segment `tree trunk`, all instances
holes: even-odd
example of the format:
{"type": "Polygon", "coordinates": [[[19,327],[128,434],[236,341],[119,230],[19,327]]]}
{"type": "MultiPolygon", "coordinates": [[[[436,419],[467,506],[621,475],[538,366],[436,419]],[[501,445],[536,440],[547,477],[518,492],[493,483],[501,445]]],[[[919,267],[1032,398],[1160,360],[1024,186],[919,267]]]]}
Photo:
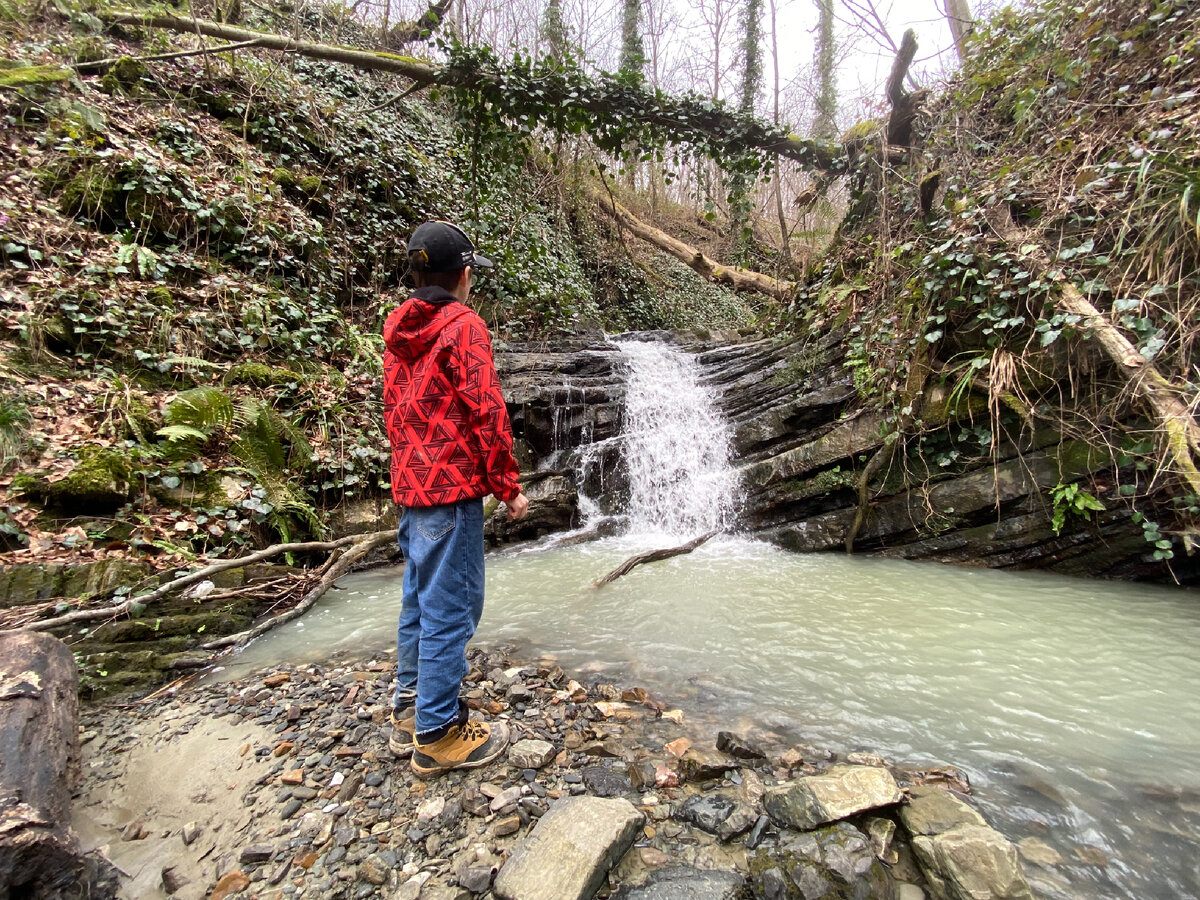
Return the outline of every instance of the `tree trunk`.
{"type": "MultiPolygon", "coordinates": [[[[70,802],[78,765],[77,710],[78,679],[73,654],[60,640],[47,635],[28,633],[0,634],[0,897],[47,898],[88,895],[80,886],[93,881],[96,865],[84,858],[70,827],[70,802]]],[[[90,896],[113,896],[107,889],[95,889],[90,896]]]]}
{"type": "MultiPolygon", "coordinates": [[[[699,135],[721,139],[730,150],[754,149],[787,157],[813,169],[828,171],[837,168],[840,148],[826,142],[805,139],[757,119],[748,124],[742,118],[716,107],[699,113],[646,90],[638,112],[624,103],[613,103],[600,94],[591,94],[566,81],[545,87],[546,106],[573,106],[598,118],[620,114],[639,120],[648,125],[678,129],[682,121],[699,135]]],[[[405,77],[419,85],[476,86],[494,82],[498,77],[480,70],[447,70],[414,58],[294,39],[290,37],[181,16],[120,12],[103,15],[104,20],[113,24],[167,29],[181,33],[205,35],[237,42],[256,40],[260,48],[295,53],[308,57],[338,62],[369,70],[387,72],[405,77]]]]}
{"type": "Polygon", "coordinates": [[[640,220],[611,196],[601,194],[597,192],[594,197],[600,209],[636,236],[654,245],[683,262],[709,280],[726,285],[736,290],[750,290],[782,298],[787,297],[793,289],[793,283],[772,278],[767,275],[736,266],[724,266],[707,256],[703,252],[640,220]]]}
{"type": "Polygon", "coordinates": [[[945,0],[945,13],[952,34],[959,60],[963,62],[966,58],[965,41],[973,26],[974,22],[969,5],[968,0],[945,0]]]}

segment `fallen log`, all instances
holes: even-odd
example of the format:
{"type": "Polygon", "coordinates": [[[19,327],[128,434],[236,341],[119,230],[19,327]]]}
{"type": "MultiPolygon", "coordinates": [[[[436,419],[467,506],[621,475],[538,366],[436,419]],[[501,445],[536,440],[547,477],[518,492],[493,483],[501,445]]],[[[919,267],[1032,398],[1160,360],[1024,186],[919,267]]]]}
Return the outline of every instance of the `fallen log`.
{"type": "Polygon", "coordinates": [[[111,889],[95,884],[100,867],[97,861],[84,856],[70,827],[70,802],[78,765],[78,683],[74,656],[56,637],[25,632],[0,635],[0,896],[30,898],[77,896],[112,897],[111,889]],[[93,884],[89,892],[80,891],[80,884],[93,884]]]}
{"type": "Polygon", "coordinates": [[[785,299],[792,294],[794,283],[776,279],[764,274],[740,267],[722,265],[702,252],[665,232],[643,222],[610,195],[604,195],[597,192],[594,198],[601,211],[612,218],[620,225],[642,240],[655,246],[684,263],[708,280],[728,286],[735,290],[750,290],[785,299]]]}
{"type": "Polygon", "coordinates": [[[633,556],[603,577],[594,583],[597,588],[601,587],[626,574],[638,565],[673,557],[691,552],[719,533],[721,530],[714,530],[692,540],[687,543],[674,548],[658,549],[633,556]]]}
{"type": "MultiPolygon", "coordinates": [[[[564,78],[539,82],[539,95],[546,108],[571,107],[601,119],[622,115],[646,125],[676,131],[686,126],[691,135],[685,139],[696,143],[714,141],[731,151],[759,151],[791,159],[806,167],[826,173],[840,169],[842,148],[831,143],[804,138],[773,124],[740,116],[716,103],[700,110],[687,100],[646,89],[632,104],[613,101],[605,92],[588,90],[564,78]]],[[[127,10],[101,13],[101,19],[109,24],[164,29],[184,34],[205,36],[238,43],[255,41],[260,49],[282,51],[405,77],[419,86],[480,87],[503,82],[503,74],[479,68],[443,67],[408,56],[301,40],[286,35],[262,32],[203,19],[175,15],[127,10]]]]}
{"type": "Polygon", "coordinates": [[[123,602],[101,607],[78,610],[55,617],[25,624],[14,630],[29,631],[46,631],[75,623],[109,619],[128,613],[131,603],[149,604],[171,593],[199,583],[220,572],[260,562],[284,553],[333,552],[353,543],[394,535],[390,530],[366,535],[350,535],[334,541],[275,544],[246,556],[219,561],[175,579],[147,594],[135,596],[123,602]]]}

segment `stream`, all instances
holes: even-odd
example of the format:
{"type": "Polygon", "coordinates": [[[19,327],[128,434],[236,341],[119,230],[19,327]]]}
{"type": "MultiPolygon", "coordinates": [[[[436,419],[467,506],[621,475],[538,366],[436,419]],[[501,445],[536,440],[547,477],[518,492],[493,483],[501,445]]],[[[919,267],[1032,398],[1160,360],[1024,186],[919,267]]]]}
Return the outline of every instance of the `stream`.
{"type": "MultiPolygon", "coordinates": [[[[661,344],[620,345],[630,364],[626,425],[631,482],[623,535],[567,546],[554,537],[488,556],[486,607],[477,642],[518,644],[518,656],[554,655],[565,669],[637,686],[684,710],[690,728],[711,739],[719,728],[759,734],[779,749],[802,742],[841,753],[869,750],[902,765],[956,765],[969,776],[975,801],[992,824],[1014,841],[1037,837],[1062,856],[1058,866],[1026,865],[1032,881],[1046,897],[1160,899],[1200,896],[1200,606],[1191,592],[1161,587],[828,554],[798,555],[727,533],[689,554],[641,566],[601,590],[593,582],[635,553],[673,545],[736,520],[736,479],[726,458],[727,441],[691,359],[661,344]]],[[[306,616],[265,636],[229,662],[222,678],[284,661],[316,661],[393,647],[401,599],[399,570],[377,570],[347,577],[306,616]]]]}

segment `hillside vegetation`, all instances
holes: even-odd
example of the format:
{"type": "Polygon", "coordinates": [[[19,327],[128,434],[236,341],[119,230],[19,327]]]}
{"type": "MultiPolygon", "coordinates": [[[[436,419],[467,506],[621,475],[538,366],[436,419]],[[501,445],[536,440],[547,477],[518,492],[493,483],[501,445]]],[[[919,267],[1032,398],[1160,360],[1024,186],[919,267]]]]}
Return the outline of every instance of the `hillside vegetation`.
{"type": "MultiPolygon", "coordinates": [[[[623,242],[576,201],[581,177],[593,166],[585,147],[569,144],[575,164],[556,167],[530,144],[481,139],[474,124],[435,91],[400,97],[397,80],[291,54],[243,52],[136,61],[137,57],[195,48],[196,41],[146,29],[105,26],[95,5],[4,1],[0,6],[5,59],[0,61],[0,101],[6,174],[0,209],[2,336],[0,347],[0,444],[4,497],[0,526],[9,560],[101,557],[135,551],[175,562],[232,552],[270,539],[322,534],[332,509],[352,500],[387,497],[387,445],[381,427],[379,327],[402,293],[403,240],[417,223],[433,216],[458,221],[498,265],[475,284],[476,303],[499,343],[603,328],[612,331],[697,324],[740,326],[753,322],[755,302],[706,283],[679,262],[623,242]]],[[[370,43],[371,36],[334,7],[308,6],[270,14],[255,5],[246,24],[348,43],[370,43]]]]}

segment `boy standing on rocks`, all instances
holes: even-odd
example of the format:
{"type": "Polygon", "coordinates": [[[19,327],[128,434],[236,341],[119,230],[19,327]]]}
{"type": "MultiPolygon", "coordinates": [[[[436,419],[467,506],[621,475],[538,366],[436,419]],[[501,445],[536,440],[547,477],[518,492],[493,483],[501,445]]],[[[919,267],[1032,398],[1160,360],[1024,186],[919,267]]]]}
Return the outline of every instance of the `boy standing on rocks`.
{"type": "Polygon", "coordinates": [[[483,497],[491,493],[507,505],[510,518],[521,519],[529,504],[519,485],[510,424],[494,365],[489,334],[483,319],[465,305],[470,293],[472,267],[494,265],[478,253],[463,231],[448,222],[430,221],[417,227],[408,244],[408,259],[418,287],[384,324],[384,410],[391,451],[391,483],[394,500],[402,509],[397,538],[405,560],[402,609],[398,628],[398,661],[389,746],[397,757],[411,756],[411,769],[423,779],[454,769],[481,766],[498,757],[509,741],[507,725],[472,722],[458,692],[467,671],[465,649],[481,617],[484,595],[483,497]]]}

